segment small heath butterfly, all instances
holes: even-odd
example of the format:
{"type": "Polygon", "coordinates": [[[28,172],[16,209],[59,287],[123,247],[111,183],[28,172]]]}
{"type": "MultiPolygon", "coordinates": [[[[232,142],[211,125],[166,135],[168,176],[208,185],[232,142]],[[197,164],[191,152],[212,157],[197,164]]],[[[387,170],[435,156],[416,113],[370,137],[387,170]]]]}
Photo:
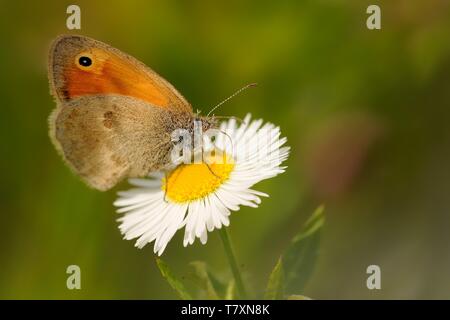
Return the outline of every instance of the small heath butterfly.
{"type": "Polygon", "coordinates": [[[217,126],[213,117],[200,117],[194,113],[191,106],[181,94],[168,82],[152,70],[134,58],[104,43],[87,37],[75,35],[63,35],[54,40],[49,53],[48,73],[51,91],[57,105],[49,117],[50,133],[51,140],[71,169],[90,186],[101,191],[110,189],[124,178],[144,176],[153,171],[163,170],[171,165],[170,153],[174,145],[171,135],[175,129],[185,129],[192,134],[195,120],[201,120],[203,131],[217,126]]]}

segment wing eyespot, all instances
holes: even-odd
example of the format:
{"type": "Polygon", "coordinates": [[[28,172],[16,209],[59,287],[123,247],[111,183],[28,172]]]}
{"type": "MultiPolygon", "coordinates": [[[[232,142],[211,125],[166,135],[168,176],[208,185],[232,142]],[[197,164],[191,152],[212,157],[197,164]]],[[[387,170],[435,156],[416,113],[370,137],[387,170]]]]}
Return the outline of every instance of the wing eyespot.
{"type": "Polygon", "coordinates": [[[92,55],[89,53],[83,52],[79,54],[78,54],[75,59],[75,64],[79,69],[83,70],[87,70],[91,69],[94,64],[94,60],[92,55]]]}

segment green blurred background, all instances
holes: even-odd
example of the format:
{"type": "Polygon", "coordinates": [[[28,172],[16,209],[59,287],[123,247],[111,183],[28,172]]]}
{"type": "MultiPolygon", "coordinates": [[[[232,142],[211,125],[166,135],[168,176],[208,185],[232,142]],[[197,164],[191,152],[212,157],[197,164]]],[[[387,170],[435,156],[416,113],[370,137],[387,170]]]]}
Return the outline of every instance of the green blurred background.
{"type": "MultiPolygon", "coordinates": [[[[220,4],[209,1],[1,1],[0,6],[0,71],[1,188],[0,298],[85,299],[95,298],[154,299],[177,298],[156,269],[151,244],[142,250],[134,249],[134,242],[121,240],[112,204],[116,191],[128,188],[127,182],[106,193],[91,190],[78,180],[63,163],[51,144],[47,134],[47,118],[54,106],[49,90],[46,69],[48,47],[57,34],[66,33],[66,9],[69,4],[81,5],[82,29],[77,32],[108,43],[142,60],[174,84],[196,108],[205,111],[246,83],[258,81],[258,85],[220,108],[217,114],[243,117],[247,112],[280,125],[292,148],[287,173],[255,186],[271,195],[258,209],[244,208],[232,215],[230,231],[248,283],[256,293],[261,293],[269,273],[280,253],[317,205],[325,203],[327,220],[317,267],[303,294],[320,299],[450,298],[450,129],[450,2],[442,0],[418,1],[406,0],[389,1],[343,0],[250,2],[227,1],[220,4]],[[366,27],[366,9],[369,4],[380,4],[382,12],[382,30],[369,31],[366,27]],[[382,290],[369,291],[366,287],[366,267],[372,264],[380,265],[382,273],[382,290]],[[80,265],[82,274],[82,291],[66,289],[66,267],[71,264],[80,265]]],[[[229,273],[218,234],[212,233],[207,244],[182,248],[182,232],[178,232],[162,257],[182,277],[189,279],[189,261],[206,260],[213,270],[224,276],[229,273]]]]}

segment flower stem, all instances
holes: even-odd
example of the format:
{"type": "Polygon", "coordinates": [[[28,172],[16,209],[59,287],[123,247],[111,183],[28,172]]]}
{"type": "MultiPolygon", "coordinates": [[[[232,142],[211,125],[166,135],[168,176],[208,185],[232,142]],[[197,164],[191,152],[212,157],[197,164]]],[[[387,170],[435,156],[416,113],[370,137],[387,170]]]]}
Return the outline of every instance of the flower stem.
{"type": "Polygon", "coordinates": [[[231,243],[228,233],[225,227],[222,227],[219,231],[224,247],[227,258],[230,265],[233,276],[234,277],[238,293],[241,299],[247,299],[247,294],[245,288],[237,262],[235,256],[231,243]]]}

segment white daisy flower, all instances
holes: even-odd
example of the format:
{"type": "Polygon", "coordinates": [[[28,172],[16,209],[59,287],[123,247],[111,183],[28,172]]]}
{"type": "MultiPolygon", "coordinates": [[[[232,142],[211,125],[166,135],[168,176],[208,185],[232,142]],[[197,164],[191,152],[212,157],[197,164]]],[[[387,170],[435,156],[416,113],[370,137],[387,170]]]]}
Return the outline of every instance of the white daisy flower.
{"type": "Polygon", "coordinates": [[[286,167],[280,166],[288,157],[289,147],[283,146],[287,141],[286,137],[280,138],[280,128],[270,123],[263,124],[263,120],[252,120],[248,114],[241,125],[237,125],[234,118],[222,123],[220,129],[224,134],[218,135],[214,143],[217,153],[210,153],[208,163],[181,164],[167,174],[161,172],[151,175],[145,179],[130,179],[129,182],[137,188],[119,193],[119,197],[113,204],[119,208],[116,212],[125,214],[120,219],[120,230],[126,240],[137,238],[136,246],[140,248],[154,241],[154,252],[160,256],[178,229],[185,228],[183,245],[192,244],[197,237],[204,245],[207,241],[207,233],[229,225],[230,211],[238,211],[241,205],[256,207],[261,203],[260,197],[267,197],[267,194],[251,189],[254,184],[284,172],[286,167]],[[225,161],[216,161],[220,158],[225,161]]]}

